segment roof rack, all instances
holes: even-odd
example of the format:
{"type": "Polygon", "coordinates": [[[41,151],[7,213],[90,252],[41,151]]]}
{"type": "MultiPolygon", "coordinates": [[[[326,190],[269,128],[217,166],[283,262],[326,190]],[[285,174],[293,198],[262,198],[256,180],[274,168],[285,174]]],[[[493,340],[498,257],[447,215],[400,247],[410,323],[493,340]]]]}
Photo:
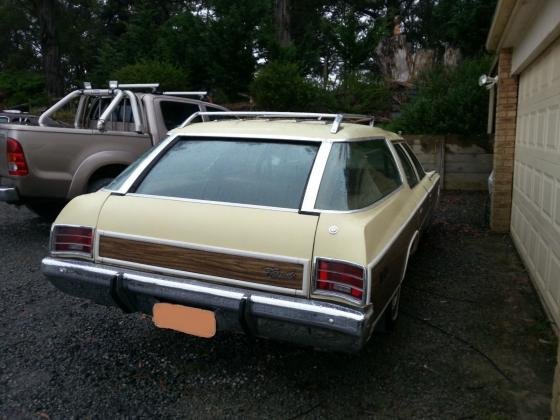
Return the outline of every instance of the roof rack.
{"type": "Polygon", "coordinates": [[[252,117],[256,119],[262,118],[267,119],[275,119],[273,118],[284,119],[289,118],[305,120],[315,120],[319,121],[326,120],[333,120],[330,132],[336,134],[339,130],[340,124],[344,121],[351,120],[358,123],[369,123],[370,127],[374,125],[374,117],[365,115],[355,114],[348,114],[340,113],[336,114],[316,113],[290,112],[270,112],[248,111],[237,112],[233,111],[231,112],[197,112],[188,117],[180,126],[180,129],[190,124],[198,117],[228,117],[233,118],[252,117]]]}
{"type": "Polygon", "coordinates": [[[163,95],[176,96],[187,96],[185,97],[192,96],[197,96],[200,98],[202,98],[207,95],[208,91],[165,91],[164,90],[163,95]]]}
{"type": "Polygon", "coordinates": [[[109,81],[109,85],[110,89],[118,89],[139,90],[143,90],[147,89],[153,91],[151,92],[156,92],[159,87],[159,83],[142,83],[122,84],[117,81],[113,80],[109,81]]]}

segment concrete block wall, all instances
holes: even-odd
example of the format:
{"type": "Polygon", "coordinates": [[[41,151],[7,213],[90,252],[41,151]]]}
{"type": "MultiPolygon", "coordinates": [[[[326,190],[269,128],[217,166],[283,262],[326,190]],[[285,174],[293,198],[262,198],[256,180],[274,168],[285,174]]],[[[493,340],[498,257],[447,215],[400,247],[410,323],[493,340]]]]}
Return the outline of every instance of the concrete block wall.
{"type": "Polygon", "coordinates": [[[453,190],[487,190],[487,181],[493,165],[493,155],[489,150],[466,139],[456,136],[420,135],[406,135],[405,138],[426,170],[437,170],[443,178],[443,188],[453,190]]]}

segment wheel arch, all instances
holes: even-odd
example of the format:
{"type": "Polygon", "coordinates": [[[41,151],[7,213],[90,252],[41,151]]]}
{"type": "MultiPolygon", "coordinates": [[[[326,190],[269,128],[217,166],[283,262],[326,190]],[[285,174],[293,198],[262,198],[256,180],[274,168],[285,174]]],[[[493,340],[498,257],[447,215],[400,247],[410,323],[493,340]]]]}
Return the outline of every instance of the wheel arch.
{"type": "Polygon", "coordinates": [[[74,174],[68,193],[67,198],[71,199],[86,192],[88,184],[93,180],[99,179],[107,175],[111,175],[115,176],[126,167],[132,163],[138,156],[133,153],[122,151],[103,151],[87,157],[79,166],[74,174]]]}

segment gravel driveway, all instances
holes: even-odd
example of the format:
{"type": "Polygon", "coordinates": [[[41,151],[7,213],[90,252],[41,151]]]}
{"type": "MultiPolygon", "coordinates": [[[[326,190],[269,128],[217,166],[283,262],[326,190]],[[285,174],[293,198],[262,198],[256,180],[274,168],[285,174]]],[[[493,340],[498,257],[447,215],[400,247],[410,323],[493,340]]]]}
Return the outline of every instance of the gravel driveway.
{"type": "Polygon", "coordinates": [[[484,221],[485,194],[473,193],[445,193],[431,229],[423,238],[419,252],[411,261],[401,300],[401,317],[396,331],[390,335],[376,334],[365,350],[357,355],[330,354],[268,341],[251,342],[243,336],[224,333],[209,341],[155,328],[148,316],[122,314],[119,310],[102,307],[62,294],[44,280],[40,272],[40,260],[47,252],[49,227],[26,210],[0,204],[0,418],[135,417],[183,417],[316,418],[320,417],[419,418],[548,418],[556,345],[556,340],[535,293],[508,236],[487,232],[484,221]]]}

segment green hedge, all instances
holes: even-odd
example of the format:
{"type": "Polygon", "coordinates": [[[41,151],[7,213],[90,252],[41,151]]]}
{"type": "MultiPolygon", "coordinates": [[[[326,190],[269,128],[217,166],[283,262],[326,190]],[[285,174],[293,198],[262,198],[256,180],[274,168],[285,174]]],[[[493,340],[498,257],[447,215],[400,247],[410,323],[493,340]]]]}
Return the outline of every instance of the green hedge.
{"type": "Polygon", "coordinates": [[[478,86],[478,79],[480,75],[489,71],[490,65],[490,58],[482,58],[465,60],[458,67],[451,69],[439,66],[423,74],[417,82],[417,93],[401,110],[401,116],[386,126],[394,131],[400,130],[406,133],[441,134],[482,135],[486,134],[488,105],[488,90],[478,86]]]}

